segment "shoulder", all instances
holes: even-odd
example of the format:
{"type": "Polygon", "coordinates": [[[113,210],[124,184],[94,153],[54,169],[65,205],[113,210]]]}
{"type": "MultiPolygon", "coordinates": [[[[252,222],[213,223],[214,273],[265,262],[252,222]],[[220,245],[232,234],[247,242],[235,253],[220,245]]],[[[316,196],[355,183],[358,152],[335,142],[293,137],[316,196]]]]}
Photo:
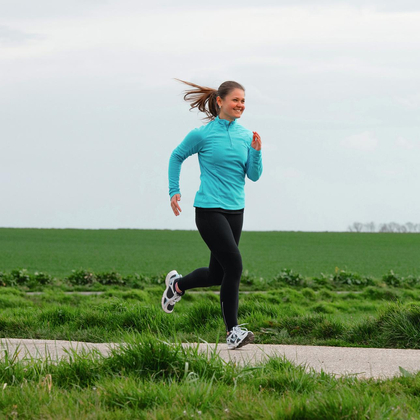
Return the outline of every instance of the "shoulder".
{"type": "Polygon", "coordinates": [[[189,134],[189,135],[194,136],[197,140],[201,141],[207,138],[208,135],[214,131],[217,127],[214,122],[214,121],[215,120],[211,121],[206,124],[192,130],[189,134]]]}
{"type": "Polygon", "coordinates": [[[203,129],[206,127],[204,126],[196,128],[193,129],[186,135],[185,140],[189,141],[198,142],[202,140],[203,138],[203,129]]]}
{"type": "Polygon", "coordinates": [[[204,135],[209,133],[216,129],[217,129],[217,125],[215,120],[211,120],[211,121],[204,125],[199,128],[201,130],[204,135]]]}

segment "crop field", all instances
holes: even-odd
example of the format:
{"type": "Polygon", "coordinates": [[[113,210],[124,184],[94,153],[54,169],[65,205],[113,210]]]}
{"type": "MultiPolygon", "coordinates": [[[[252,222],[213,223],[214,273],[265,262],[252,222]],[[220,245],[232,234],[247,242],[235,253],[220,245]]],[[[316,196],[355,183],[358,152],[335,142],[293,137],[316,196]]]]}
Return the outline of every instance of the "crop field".
{"type": "MultiPolygon", "coordinates": [[[[24,268],[30,271],[42,271],[55,276],[67,276],[74,270],[83,269],[102,272],[114,270],[122,274],[138,273],[148,276],[164,274],[175,268],[181,273],[187,273],[200,266],[208,265],[209,253],[198,232],[192,231],[124,230],[24,229],[2,229],[0,231],[0,271],[8,271],[24,268]]],[[[336,233],[275,232],[243,232],[240,245],[243,258],[244,270],[256,276],[267,279],[276,275],[284,268],[291,269],[305,276],[315,276],[334,273],[337,268],[379,278],[391,270],[402,276],[420,275],[420,234],[336,233]]]]}
{"type": "MultiPolygon", "coordinates": [[[[16,355],[3,350],[0,360],[0,418],[126,419],[386,419],[420,419],[420,374],[405,373],[400,377],[387,380],[361,380],[355,377],[337,377],[304,369],[280,358],[273,358],[254,367],[241,366],[224,362],[217,356],[207,357],[181,347],[180,342],[219,342],[226,339],[217,290],[197,290],[186,294],[170,316],[160,309],[164,277],[171,268],[184,273],[208,262],[208,252],[196,232],[119,230],[105,231],[23,229],[0,229],[0,298],[0,337],[124,343],[107,358],[96,353],[74,354],[58,363],[48,359],[19,361],[16,355]],[[98,292],[88,296],[80,291],[98,292]]],[[[317,345],[420,349],[420,234],[393,234],[244,232],[241,242],[245,270],[241,284],[239,319],[256,335],[256,343],[317,345]]]]}

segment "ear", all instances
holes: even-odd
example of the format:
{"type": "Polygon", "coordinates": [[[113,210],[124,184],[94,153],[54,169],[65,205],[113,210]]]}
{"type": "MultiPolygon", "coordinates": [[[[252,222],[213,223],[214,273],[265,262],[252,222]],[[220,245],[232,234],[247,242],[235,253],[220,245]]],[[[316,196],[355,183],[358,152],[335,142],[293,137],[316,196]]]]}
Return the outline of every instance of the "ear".
{"type": "Polygon", "coordinates": [[[219,107],[220,108],[222,104],[222,98],[221,100],[220,96],[217,96],[216,100],[219,107]]]}

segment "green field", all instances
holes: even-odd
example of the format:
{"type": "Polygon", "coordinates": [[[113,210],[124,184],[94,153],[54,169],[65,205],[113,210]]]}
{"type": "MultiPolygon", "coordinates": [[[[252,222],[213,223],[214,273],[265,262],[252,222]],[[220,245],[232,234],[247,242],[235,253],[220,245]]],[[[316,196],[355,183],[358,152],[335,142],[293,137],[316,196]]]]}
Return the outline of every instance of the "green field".
{"type": "MultiPolygon", "coordinates": [[[[163,274],[173,269],[185,274],[198,267],[208,265],[209,251],[196,231],[138,230],[86,230],[64,229],[18,229],[0,228],[0,271],[10,271],[14,269],[23,268],[33,271],[42,271],[55,276],[63,277],[69,274],[72,270],[83,269],[102,272],[114,270],[122,274],[139,273],[150,276],[163,274]]],[[[337,268],[379,278],[391,270],[402,276],[413,275],[420,275],[420,234],[337,233],[275,232],[243,232],[240,245],[244,268],[257,277],[270,278],[278,274],[281,269],[286,268],[291,269],[305,276],[316,276],[334,273],[337,268]]]]}
{"type": "MultiPolygon", "coordinates": [[[[70,354],[70,360],[57,363],[48,358],[17,361],[17,355],[2,349],[0,360],[0,418],[124,419],[176,419],[191,418],[214,419],[420,419],[420,375],[402,371],[402,377],[386,380],[360,380],[354,377],[339,378],[305,369],[277,357],[252,368],[224,362],[214,354],[210,358],[181,348],[179,342],[220,342],[226,338],[220,311],[219,296],[210,290],[187,292],[169,316],[160,307],[165,272],[175,268],[182,274],[208,263],[208,251],[196,231],[0,229],[0,285],[0,329],[0,337],[56,339],[125,343],[108,358],[94,353],[70,354]],[[98,274],[94,283],[76,283],[71,280],[72,269],[83,282],[85,274],[81,269],[98,274]],[[121,274],[127,282],[103,283],[113,271],[121,274]],[[102,294],[67,293],[76,290],[100,290],[102,294]],[[49,275],[37,277],[37,270],[49,275]]],[[[241,244],[245,272],[242,281],[240,297],[238,319],[254,332],[256,343],[402,348],[420,349],[420,234],[309,233],[291,232],[244,232],[241,244]],[[383,278],[392,269],[397,275],[383,278]]]]}
{"type": "Polygon", "coordinates": [[[180,345],[169,346],[150,335],[134,336],[126,345],[114,351],[111,357],[103,357],[94,353],[78,355],[70,353],[70,360],[57,363],[49,359],[16,362],[12,353],[0,362],[0,381],[3,385],[0,403],[0,418],[4,419],[135,420],[213,419],[240,420],[316,420],[339,419],[346,420],[419,419],[420,405],[419,393],[420,376],[410,374],[390,380],[359,380],[353,377],[336,378],[330,375],[308,371],[281,358],[273,358],[255,367],[242,367],[232,362],[226,363],[213,354],[209,358],[193,350],[183,350],[180,345]]]}
{"type": "MultiPolygon", "coordinates": [[[[220,342],[225,338],[217,294],[210,292],[185,295],[172,314],[165,314],[160,307],[161,288],[155,286],[145,290],[119,290],[112,288],[100,295],[66,294],[60,290],[47,289],[42,294],[30,295],[16,288],[0,287],[0,337],[18,337],[122,342],[108,358],[93,351],[80,354],[69,352],[69,359],[57,362],[49,358],[18,361],[17,354],[2,350],[0,361],[0,418],[9,419],[144,419],[167,420],[188,418],[211,419],[323,419],[418,419],[420,410],[420,375],[402,371],[402,377],[384,380],[365,380],[352,376],[340,378],[294,365],[283,358],[274,357],[255,366],[241,366],[234,362],[226,363],[214,354],[207,357],[192,349],[184,350],[178,343],[199,341],[220,342]]],[[[240,294],[240,317],[256,335],[256,343],[314,344],[419,348],[420,291],[368,287],[361,293],[337,293],[321,290],[283,288],[265,293],[240,294]]]]}

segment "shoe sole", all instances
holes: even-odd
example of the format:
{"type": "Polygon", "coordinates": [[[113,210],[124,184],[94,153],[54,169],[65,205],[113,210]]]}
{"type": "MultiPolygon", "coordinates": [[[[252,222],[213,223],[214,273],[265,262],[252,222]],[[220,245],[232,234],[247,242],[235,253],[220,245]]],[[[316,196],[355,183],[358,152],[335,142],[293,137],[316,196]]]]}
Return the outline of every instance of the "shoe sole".
{"type": "Polygon", "coordinates": [[[166,298],[166,293],[169,286],[169,282],[172,276],[179,273],[175,270],[172,270],[172,271],[168,273],[166,277],[165,282],[166,287],[162,297],[161,304],[162,308],[164,312],[169,314],[173,312],[174,306],[173,304],[172,306],[172,310],[168,310],[167,306],[165,309],[164,304],[164,302],[166,298]]]}
{"type": "Polygon", "coordinates": [[[249,331],[247,336],[235,347],[229,347],[228,345],[228,350],[232,350],[240,348],[248,344],[254,343],[255,337],[253,333],[249,331]]]}

